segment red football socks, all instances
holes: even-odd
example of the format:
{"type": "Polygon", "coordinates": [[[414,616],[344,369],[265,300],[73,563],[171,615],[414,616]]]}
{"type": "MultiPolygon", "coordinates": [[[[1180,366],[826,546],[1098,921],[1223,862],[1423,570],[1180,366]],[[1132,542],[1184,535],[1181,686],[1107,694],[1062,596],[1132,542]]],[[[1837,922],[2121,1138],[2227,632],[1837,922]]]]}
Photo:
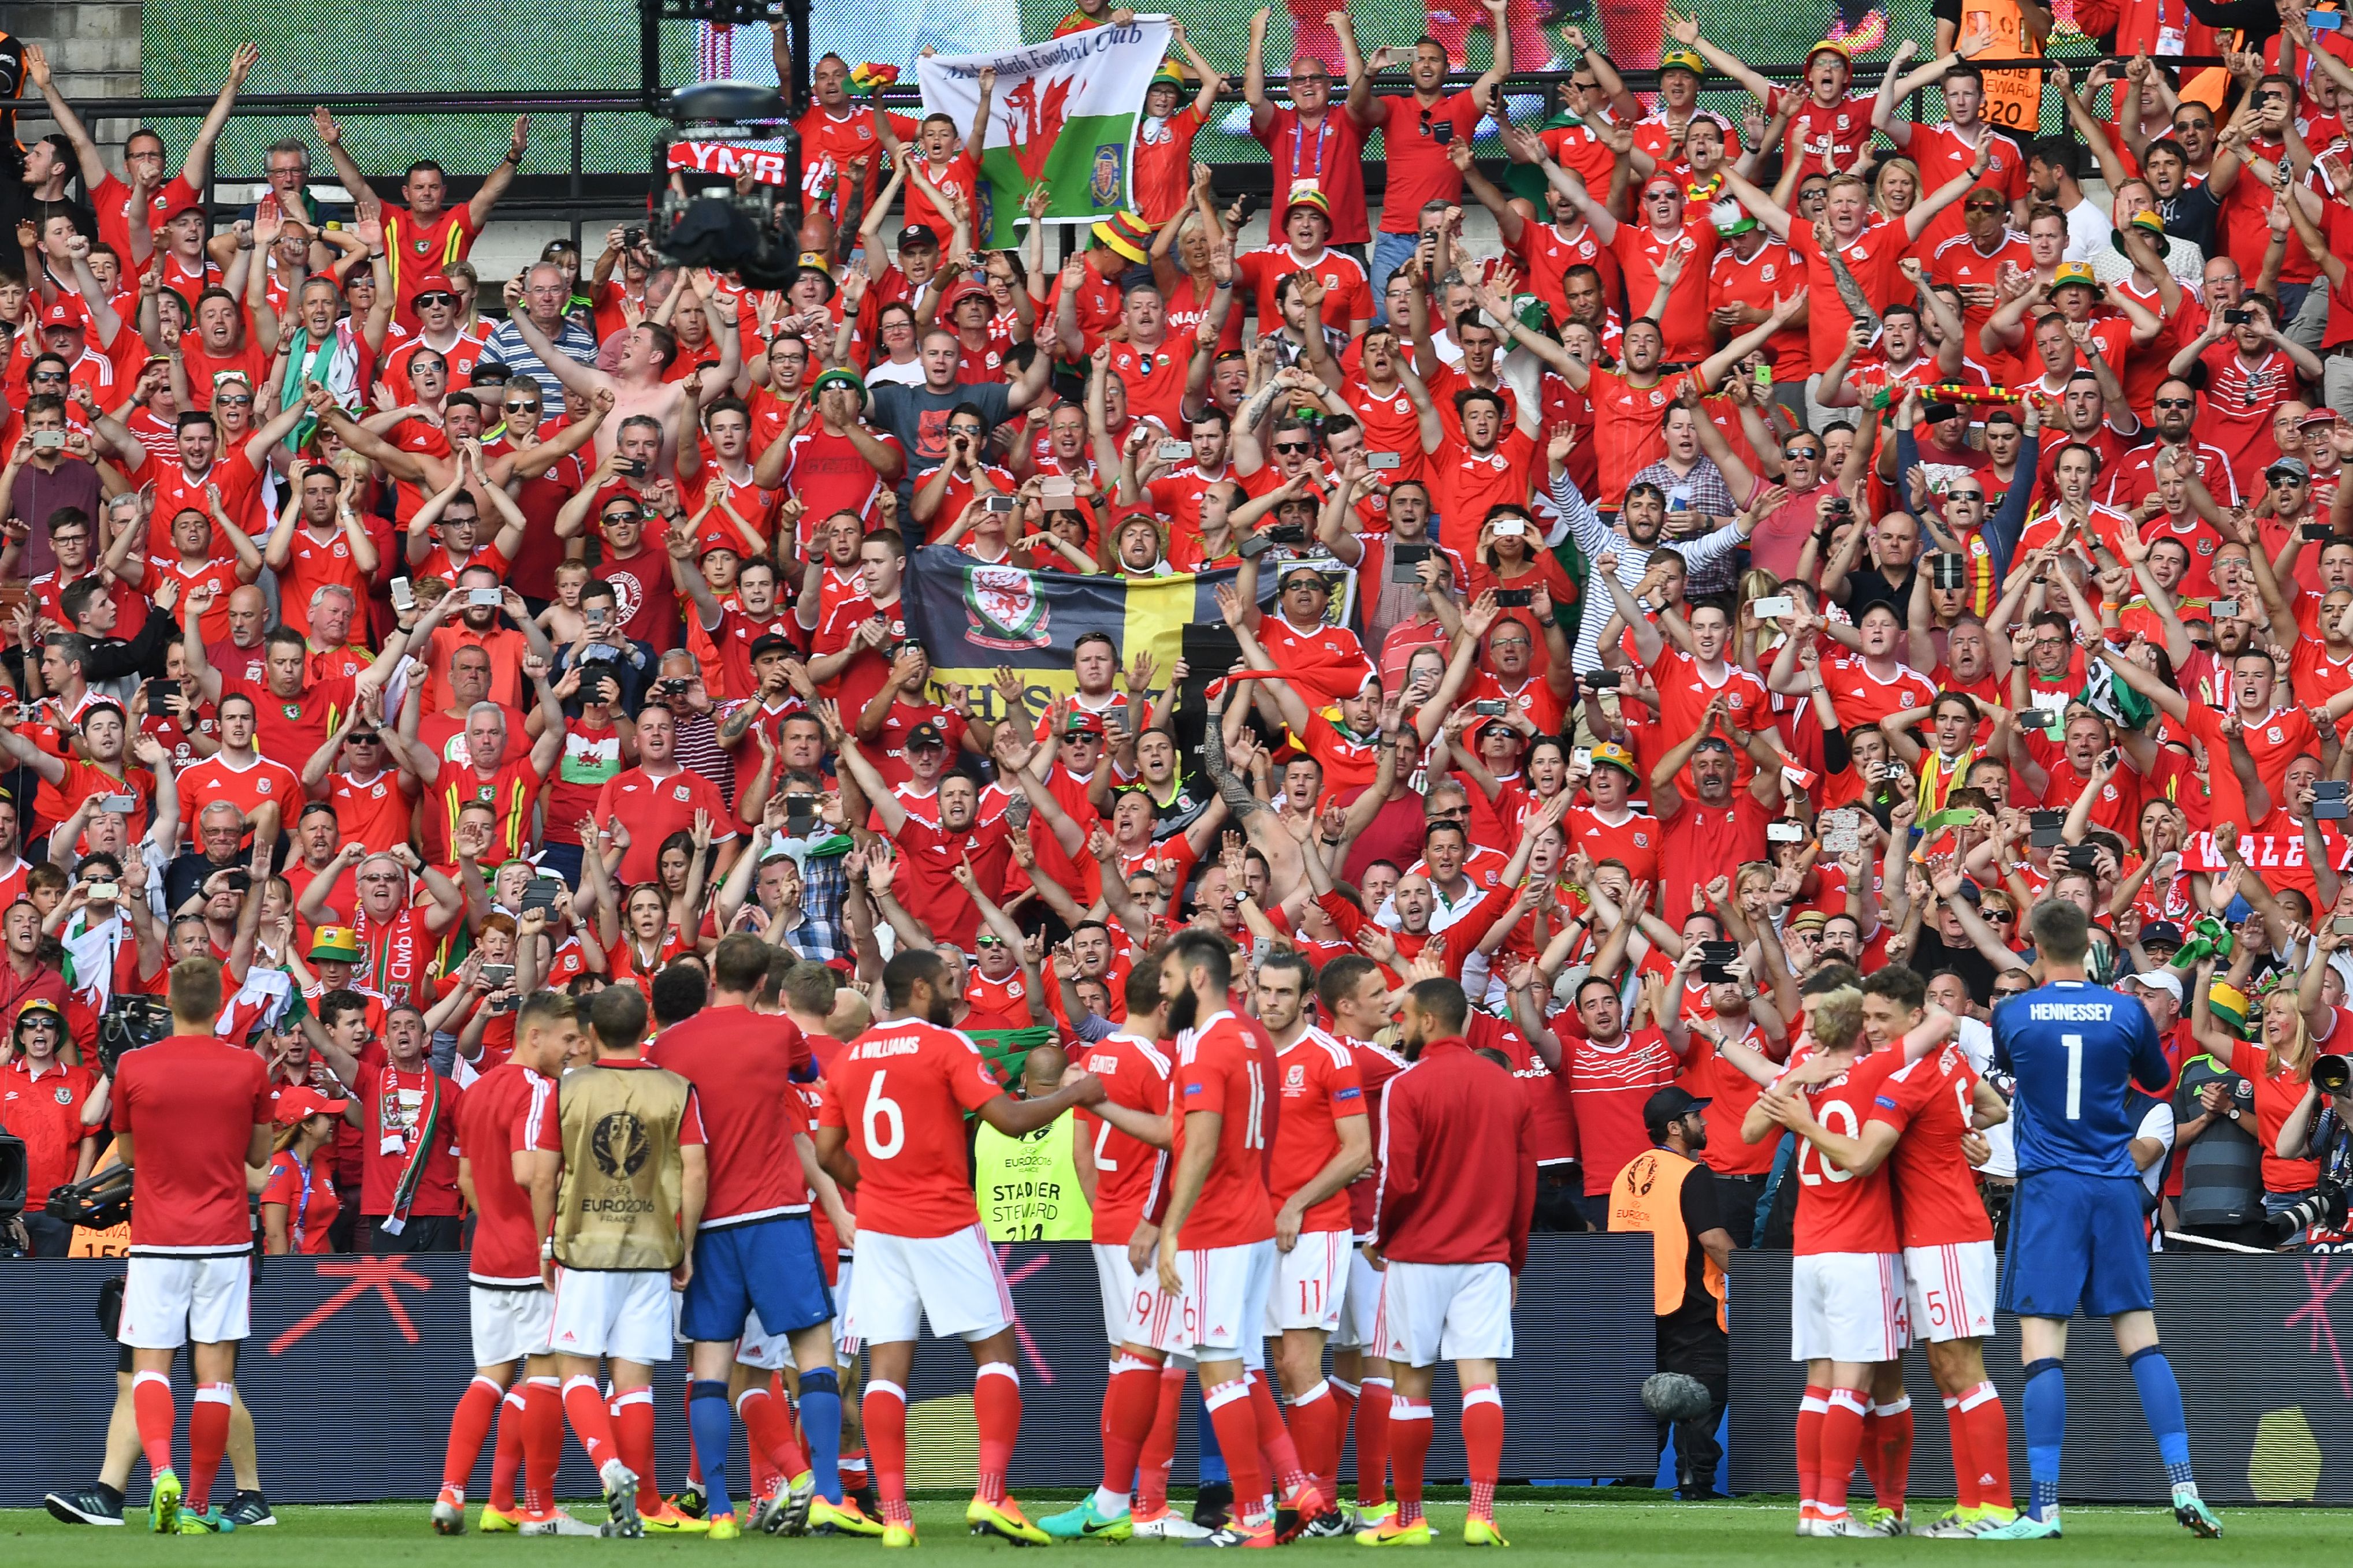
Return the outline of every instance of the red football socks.
{"type": "Polygon", "coordinates": [[[171,1468],[173,1441],[176,1419],[175,1402],[167,1373],[143,1371],[134,1373],[132,1384],[133,1413],[142,1446],[152,1474],[158,1474],[171,1468]]]}
{"type": "Polygon", "coordinates": [[[1878,1420],[1878,1443],[1881,1458],[1878,1495],[1881,1505],[1899,1513],[1904,1510],[1915,1432],[1915,1419],[1908,1394],[1901,1394],[1894,1402],[1873,1408],[1878,1420]]]}
{"type": "Polygon", "coordinates": [[[1141,1516],[1155,1517],[1167,1506],[1167,1494],[1187,1373],[1183,1366],[1168,1365],[1160,1369],[1151,1429],[1141,1449],[1134,1507],[1141,1516]]]}
{"type": "MultiPolygon", "coordinates": [[[[1258,1445],[1279,1497],[1288,1499],[1307,1485],[1297,1446],[1285,1425],[1266,1373],[1246,1373],[1258,1434],[1258,1445]]],[[[1244,1497],[1237,1490],[1238,1502],[1244,1497]]]]}
{"type": "Polygon", "coordinates": [[[612,1405],[615,1436],[621,1458],[638,1479],[638,1505],[641,1514],[657,1512],[663,1504],[656,1475],[655,1417],[652,1391],[648,1386],[617,1395],[612,1405]]]}
{"type": "Polygon", "coordinates": [[[526,1395],[524,1384],[519,1380],[503,1395],[499,1405],[489,1505],[505,1514],[516,1510],[516,1479],[522,1463],[526,1395]]]}
{"type": "Polygon", "coordinates": [[[1162,1367],[1124,1354],[1116,1360],[1104,1396],[1102,1419],[1103,1457],[1101,1489],[1125,1496],[1136,1483],[1140,1456],[1153,1435],[1162,1388],[1162,1367]]]}
{"type": "Polygon", "coordinates": [[[1499,1391],[1490,1384],[1463,1391],[1460,1426],[1465,1447],[1471,1518],[1492,1521],[1493,1499],[1499,1473],[1504,1430],[1504,1415],[1499,1391]]]}
{"type": "Polygon", "coordinates": [[[522,1431],[525,1508],[534,1513],[543,1512],[554,1506],[554,1490],[563,1447],[564,1413],[561,1385],[555,1377],[531,1376],[525,1387],[522,1431]]]}
{"type": "Polygon", "coordinates": [[[565,1379],[562,1385],[561,1397],[564,1412],[575,1434],[583,1446],[592,1465],[600,1469],[606,1462],[619,1457],[612,1419],[594,1378],[584,1374],[565,1379]]]}
{"type": "Polygon", "coordinates": [[[1968,1425],[1961,1413],[1957,1397],[1945,1394],[1942,1402],[1947,1419],[1955,1475],[1957,1506],[1963,1510],[1978,1506],[1977,1468],[1973,1461],[1968,1441],[1968,1425]]]}
{"type": "Polygon", "coordinates": [[[1868,1396],[1866,1392],[1841,1388],[1831,1391],[1820,1426],[1818,1504],[1823,1512],[1834,1515],[1845,1511],[1850,1484],[1862,1436],[1862,1427],[1868,1396]]]}
{"type": "Polygon", "coordinates": [[[1018,1370],[1011,1363],[993,1362],[981,1364],[976,1370],[974,1394],[976,1425],[978,1437],[978,1494],[987,1503],[1002,1503],[1006,1494],[1006,1475],[1021,1425],[1022,1403],[1018,1370]]]}
{"type": "Polygon", "coordinates": [[[465,1489],[505,1392],[488,1378],[478,1375],[468,1384],[453,1414],[445,1458],[443,1486],[465,1489]]]}
{"type": "Polygon", "coordinates": [[[754,1489],[765,1478],[758,1473],[762,1465],[790,1479],[810,1469],[807,1455],[794,1430],[788,1407],[776,1396],[769,1385],[757,1384],[744,1389],[737,1397],[736,1410],[746,1432],[749,1448],[754,1463],[754,1489]]]}
{"type": "Polygon", "coordinates": [[[2002,1401],[1995,1386],[1989,1380],[1964,1393],[1959,1399],[1959,1414],[1969,1433],[1969,1449],[1980,1506],[2010,1508],[2012,1500],[2006,1413],[2002,1401]]]}
{"type": "Polygon", "coordinates": [[[202,1385],[195,1391],[190,1426],[191,1468],[185,1497],[188,1507],[200,1514],[208,1507],[210,1491],[225,1451],[230,1421],[233,1394],[232,1384],[221,1383],[202,1385]]]}
{"type": "Polygon", "coordinates": [[[1239,1378],[1206,1390],[1204,1398],[1228,1470],[1233,1490],[1235,1516],[1244,1521],[1258,1509],[1267,1489],[1261,1463],[1259,1426],[1247,1378],[1239,1378]]]}
{"type": "Polygon", "coordinates": [[[1795,1426],[1795,1442],[1800,1503],[1818,1503],[1820,1500],[1820,1434],[1830,1390],[1822,1386],[1810,1384],[1804,1389],[1795,1426]]]}
{"type": "Polygon", "coordinates": [[[1331,1484],[1336,1469],[1341,1439],[1339,1426],[1341,1412],[1327,1380],[1320,1379],[1291,1402],[1290,1421],[1303,1469],[1328,1503],[1337,1498],[1336,1487],[1331,1484]]]}
{"type": "Polygon", "coordinates": [[[1432,1439],[1432,1415],[1430,1404],[1398,1395],[1394,1397],[1390,1412],[1389,1453],[1398,1508],[1396,1521],[1401,1527],[1421,1522],[1424,1468],[1432,1439]]]}
{"type": "Polygon", "coordinates": [[[1358,1508],[1377,1509],[1387,1500],[1393,1387],[1391,1379],[1367,1376],[1363,1382],[1361,1396],[1356,1406],[1356,1451],[1358,1508]]]}
{"type": "Polygon", "coordinates": [[[864,1389],[860,1406],[865,1440],[883,1519],[892,1522],[913,1523],[905,1491],[906,1400],[904,1392],[897,1384],[870,1379],[864,1389]]]}

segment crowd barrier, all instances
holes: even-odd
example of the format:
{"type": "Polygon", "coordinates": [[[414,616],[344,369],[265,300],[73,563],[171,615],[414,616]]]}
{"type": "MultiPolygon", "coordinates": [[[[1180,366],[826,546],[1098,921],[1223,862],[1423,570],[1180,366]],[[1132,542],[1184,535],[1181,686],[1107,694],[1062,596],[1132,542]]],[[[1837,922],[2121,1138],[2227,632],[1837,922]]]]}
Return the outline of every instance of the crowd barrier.
{"type": "MultiPolygon", "coordinates": [[[[431,1498],[438,1488],[450,1411],[471,1374],[465,1258],[458,1256],[269,1258],[255,1283],[252,1332],[241,1353],[238,1384],[256,1421],[264,1487],[275,1504],[431,1498]]],[[[1513,1478],[1649,1475],[1657,1438],[1638,1391],[1653,1366],[1651,1252],[1646,1237],[1538,1237],[1519,1294],[1516,1355],[1501,1378],[1509,1417],[1502,1472],[1513,1478]]],[[[94,1310],[100,1285],[123,1267],[114,1259],[0,1265],[0,1407],[17,1415],[0,1424],[0,1507],[37,1506],[44,1490],[96,1475],[115,1386],[116,1346],[102,1336],[94,1310]]],[[[1107,1361],[1095,1268],[1086,1245],[1019,1243],[998,1247],[1016,1305],[1025,1405],[1022,1437],[1010,1467],[1013,1488],[1091,1485],[1100,1478],[1099,1416],[1107,1361]]],[[[924,1341],[910,1380],[911,1484],[969,1487],[976,1459],[969,1359],[959,1344],[924,1341]]],[[[660,1480],[672,1489],[685,1476],[682,1355],[657,1371],[660,1480]]],[[[1431,1477],[1460,1478],[1463,1469],[1451,1369],[1440,1375],[1431,1477]]],[[[596,1481],[575,1443],[568,1443],[559,1489],[571,1496],[593,1495],[596,1481]]],[[[1184,1417],[1176,1471],[1180,1486],[1194,1477],[1196,1401],[1184,1417]]],[[[184,1425],[189,1396],[185,1359],[174,1370],[184,1425]]],[[[469,1492],[484,1495],[491,1461],[487,1447],[469,1492]]]]}
{"type": "MultiPolygon", "coordinates": [[[[2152,1258],[2158,1326],[2180,1385],[2200,1491],[2218,1503],[2353,1502],[2353,1258],[2315,1254],[2229,1255],[2189,1250],[2152,1258]],[[2348,1314],[2343,1341],[2333,1324],[2339,1310],[2348,1314]]],[[[1788,1359],[1790,1254],[1737,1255],[1730,1278],[1731,1372],[1730,1475],[1734,1490],[1791,1493],[1797,1487],[1791,1430],[1804,1380],[1802,1365],[1788,1359]]],[[[2076,1321],[2070,1330],[2066,1360],[2067,1431],[2062,1470],[2064,1497],[2087,1501],[2163,1502],[2170,1493],[2134,1387],[2105,1322],[2076,1321]]],[[[1950,1495],[1950,1449],[1940,1399],[1918,1347],[1905,1355],[1905,1380],[1916,1420],[1912,1489],[1926,1496],[1950,1495]]],[[[1987,1348],[1987,1369],[2009,1408],[2014,1490],[2023,1498],[2028,1479],[2021,1418],[2021,1368],[2016,1320],[2004,1312],[1987,1348]]]]}

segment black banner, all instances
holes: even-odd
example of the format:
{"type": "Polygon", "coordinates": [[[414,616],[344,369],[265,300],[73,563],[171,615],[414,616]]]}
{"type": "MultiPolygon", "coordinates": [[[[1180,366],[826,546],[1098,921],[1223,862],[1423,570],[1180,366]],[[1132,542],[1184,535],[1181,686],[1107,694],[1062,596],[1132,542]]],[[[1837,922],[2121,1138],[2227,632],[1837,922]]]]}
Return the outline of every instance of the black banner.
{"type": "MultiPolygon", "coordinates": [[[[237,1383],[256,1421],[264,1488],[275,1503],[327,1503],[432,1497],[438,1487],[450,1412],[471,1375],[467,1278],[462,1257],[352,1258],[270,1258],[255,1284],[252,1335],[242,1351],[237,1383]]],[[[1648,1474],[1655,1463],[1656,1435],[1638,1392],[1654,1360],[1648,1241],[1631,1237],[1539,1238],[1522,1285],[1516,1319],[1517,1355],[1502,1374],[1508,1417],[1503,1472],[1511,1478],[1648,1474]]],[[[37,1506],[44,1490],[95,1476],[102,1452],[119,1348],[101,1335],[94,1312],[98,1289],[121,1264],[92,1260],[19,1262],[0,1270],[0,1408],[43,1417],[0,1422],[0,1507],[37,1506]]],[[[1025,1422],[1009,1478],[1015,1487],[1091,1485],[1100,1477],[1099,1416],[1108,1360],[1093,1260],[1083,1244],[1011,1244],[998,1248],[1017,1307],[1025,1422]]],[[[914,1486],[970,1486],[976,1455],[970,1408],[972,1364],[959,1343],[923,1341],[910,1382],[910,1478],[914,1486]]],[[[683,1354],[656,1371],[659,1478],[667,1490],[684,1481],[683,1354]]],[[[1458,1479],[1463,1470],[1451,1369],[1440,1373],[1431,1477],[1458,1479]]],[[[568,1440],[559,1490],[571,1497],[594,1494],[595,1479],[575,1443],[568,1440]]],[[[1180,1480],[1193,1475],[1193,1415],[1189,1405],[1176,1458],[1180,1480]]],[[[189,1394],[185,1360],[174,1369],[184,1457],[189,1394]]],[[[468,1493],[486,1495],[491,1458],[487,1444],[468,1493]]]]}
{"type": "MultiPolygon", "coordinates": [[[[2181,1388],[2200,1490],[2215,1502],[2353,1502],[2353,1258],[2288,1254],[2258,1257],[2182,1251],[2152,1258],[2159,1330],[2181,1388]],[[2348,1313],[2343,1342],[2333,1324],[2337,1310],[2348,1313]]],[[[1732,1339],[1730,1473],[1734,1490],[1793,1493],[1797,1486],[1791,1433],[1804,1379],[1802,1363],[1789,1360],[1790,1254],[1738,1254],[1729,1284],[1732,1339]]],[[[2078,1319],[2070,1328],[2066,1354],[2067,1433],[2062,1471],[2063,1496],[2071,1500],[2153,1502],[2169,1498],[2164,1470],[2107,1324],[2078,1319]]],[[[1915,1491],[1950,1495],[1950,1447],[1940,1398],[1920,1347],[1904,1358],[1916,1434],[1912,1469],[1915,1491]]],[[[2017,1321],[2002,1313],[1987,1351],[1988,1370],[2008,1408],[2014,1493],[2025,1497],[2028,1479],[2021,1415],[2021,1366],[2017,1321]]]]}

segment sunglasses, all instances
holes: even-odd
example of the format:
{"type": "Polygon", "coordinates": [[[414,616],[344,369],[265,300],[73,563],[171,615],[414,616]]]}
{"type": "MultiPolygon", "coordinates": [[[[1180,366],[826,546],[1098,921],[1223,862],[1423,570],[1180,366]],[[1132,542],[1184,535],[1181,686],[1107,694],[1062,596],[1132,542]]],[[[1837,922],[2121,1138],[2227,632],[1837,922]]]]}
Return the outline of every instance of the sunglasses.
{"type": "Polygon", "coordinates": [[[1821,450],[1818,448],[1790,448],[1784,451],[1784,458],[1790,460],[1817,460],[1822,456],[1821,450]]]}
{"type": "Polygon", "coordinates": [[[2016,919],[2014,911],[1990,909],[1983,911],[1983,918],[1989,921],[2001,923],[2014,923],[2016,919]]]}
{"type": "Polygon", "coordinates": [[[1965,210],[1980,211],[2000,211],[2004,204],[1998,198],[1988,199],[1971,199],[1964,204],[1965,210]]]}
{"type": "Polygon", "coordinates": [[[67,373],[52,372],[35,372],[27,378],[32,381],[56,381],[62,382],[69,379],[67,373]]]}
{"type": "Polygon", "coordinates": [[[438,304],[454,306],[459,302],[459,297],[456,292],[435,290],[421,293],[415,297],[415,303],[420,306],[438,304]]]}
{"type": "Polygon", "coordinates": [[[1962,492],[1957,491],[1949,493],[1947,499],[1952,500],[1982,501],[1985,498],[1981,492],[1962,492]]]}
{"type": "Polygon", "coordinates": [[[252,397],[216,396],[214,400],[215,406],[251,406],[254,401],[252,397]]]}
{"type": "Polygon", "coordinates": [[[502,410],[510,413],[536,411],[540,406],[538,403],[529,400],[508,400],[501,403],[502,410]]]}
{"type": "Polygon", "coordinates": [[[1303,454],[1311,453],[1314,450],[1313,442],[1275,443],[1273,449],[1277,454],[1303,454]]]}
{"type": "Polygon", "coordinates": [[[619,511],[601,516],[600,521],[607,525],[619,522],[628,522],[642,521],[644,514],[633,510],[625,511],[619,511]]]}
{"type": "Polygon", "coordinates": [[[1000,937],[989,935],[981,935],[976,938],[976,946],[980,948],[1002,947],[1006,945],[1000,937]]]}
{"type": "Polygon", "coordinates": [[[2175,398],[2158,398],[2154,400],[2154,406],[2159,408],[2193,409],[2196,405],[2195,399],[2175,398]]]}

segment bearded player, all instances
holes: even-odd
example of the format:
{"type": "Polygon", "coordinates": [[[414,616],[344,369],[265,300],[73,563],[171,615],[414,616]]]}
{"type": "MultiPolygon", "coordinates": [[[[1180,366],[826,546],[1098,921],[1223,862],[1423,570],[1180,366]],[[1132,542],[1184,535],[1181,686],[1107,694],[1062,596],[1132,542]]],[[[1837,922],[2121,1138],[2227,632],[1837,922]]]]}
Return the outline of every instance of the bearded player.
{"type": "MultiPolygon", "coordinates": [[[[1151,1367],[1124,1354],[1123,1342],[1138,1289],[1150,1289],[1129,1254],[1150,1204],[1165,1188],[1172,1131],[1169,1107],[1173,1058],[1166,1044],[1168,1001],[1160,994],[1161,964],[1147,955],[1132,969],[1124,982],[1127,1026],[1088,1047],[1081,1064],[1104,1084],[1105,1100],[1079,1113],[1082,1133],[1077,1166],[1082,1184],[1091,1179],[1092,1245],[1112,1356],[1110,1376],[1151,1367]]],[[[1166,1505],[1167,1486],[1189,1360],[1173,1356],[1159,1371],[1157,1403],[1139,1459],[1131,1509],[1091,1513],[1088,1503],[1039,1521],[1040,1529],[1059,1540],[1082,1537],[1198,1539],[1211,1533],[1166,1505]]],[[[1110,1389],[1107,1384],[1103,1419],[1110,1419],[1110,1389]]]]}
{"type": "MultiPolygon", "coordinates": [[[[1361,1082],[1352,1050],[1310,1022],[1314,969],[1300,953],[1283,949],[1270,954],[1259,966],[1256,986],[1257,1016],[1272,1040],[1278,1066],[1281,1109],[1273,1148],[1271,1191],[1276,1202],[1276,1276],[1264,1328],[1278,1338],[1277,1369],[1290,1408],[1290,1426],[1305,1474],[1322,1500],[1335,1499],[1344,1418],[1323,1371],[1324,1346],[1340,1324],[1355,1243],[1345,1187],[1371,1165],[1371,1138],[1361,1082]]],[[[1302,1506],[1299,1533],[1313,1537],[1345,1534],[1346,1521],[1329,1502],[1311,1516],[1302,1506]]]]}
{"type": "Polygon", "coordinates": [[[1176,937],[1159,960],[1160,994],[1169,1004],[1165,1027],[1176,1031],[1179,1047],[1172,1128],[1174,1164],[1164,1217],[1155,1235],[1138,1231],[1129,1258],[1141,1277],[1124,1331],[1120,1364],[1104,1398],[1103,1480],[1067,1532],[1117,1536],[1129,1512],[1128,1488],[1155,1416],[1165,1361],[1173,1354],[1194,1356],[1209,1417],[1229,1471],[1236,1505],[1233,1520],[1195,1543],[1222,1547],[1271,1547],[1274,1542],[1245,1347],[1259,1343],[1275,1266],[1275,1214],[1265,1179],[1268,1056],[1228,1006],[1234,978],[1232,949],[1219,936],[1189,929],[1176,937]]]}
{"type": "Polygon", "coordinates": [[[1050,1539],[1005,1492],[1006,1472],[1020,1425],[1021,1404],[1010,1291],[978,1217],[966,1149],[965,1117],[971,1113],[1016,1139],[1050,1124],[1065,1110],[1103,1099],[1103,1085],[1090,1075],[1042,1097],[1018,1100],[1003,1091],[974,1041],[948,1026],[956,1006],[946,965],[930,950],[897,953],[883,969],[888,1014],[840,1052],[826,1079],[834,1092],[816,1143],[820,1163],[840,1185],[860,1194],[844,1332],[864,1342],[870,1362],[861,1408],[888,1547],[913,1547],[917,1534],[906,1494],[906,1387],[920,1320],[936,1335],[964,1339],[976,1366],[973,1402],[978,1437],[978,1486],[965,1516],[974,1531],[1040,1545],[1050,1539]]]}

